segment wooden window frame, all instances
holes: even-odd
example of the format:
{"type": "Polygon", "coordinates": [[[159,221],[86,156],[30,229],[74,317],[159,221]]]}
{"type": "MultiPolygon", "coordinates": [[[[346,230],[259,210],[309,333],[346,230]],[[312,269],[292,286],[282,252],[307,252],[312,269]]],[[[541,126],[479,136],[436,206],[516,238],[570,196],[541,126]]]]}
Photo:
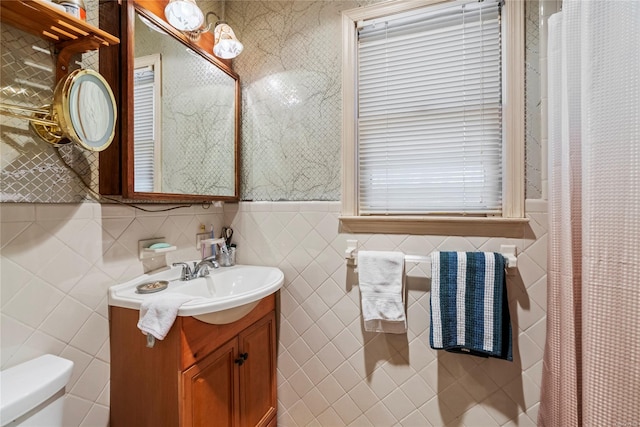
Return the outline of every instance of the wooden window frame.
{"type": "Polygon", "coordinates": [[[359,21],[373,19],[449,1],[445,0],[401,0],[344,11],[342,15],[342,191],[340,225],[341,232],[359,233],[422,234],[441,235],[522,237],[527,220],[525,216],[524,120],[525,114],[524,77],[525,71],[524,42],[525,38],[524,17],[524,2],[516,0],[505,0],[502,23],[503,41],[503,177],[502,216],[447,215],[360,215],[358,211],[358,179],[356,118],[357,89],[356,84],[356,49],[357,37],[356,26],[359,21]]]}

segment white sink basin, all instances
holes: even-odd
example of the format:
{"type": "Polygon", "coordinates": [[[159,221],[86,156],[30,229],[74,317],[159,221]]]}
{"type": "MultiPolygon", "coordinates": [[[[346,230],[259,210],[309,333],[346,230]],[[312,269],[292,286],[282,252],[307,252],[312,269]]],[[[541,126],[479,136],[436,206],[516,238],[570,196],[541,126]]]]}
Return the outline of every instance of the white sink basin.
{"type": "Polygon", "coordinates": [[[192,295],[197,298],[182,305],[178,312],[178,316],[191,316],[206,323],[219,324],[230,323],[239,319],[247,314],[259,303],[261,299],[277,291],[282,285],[284,281],[284,274],[280,269],[273,267],[245,265],[238,265],[231,267],[221,267],[217,269],[210,269],[210,276],[184,281],[180,280],[182,267],[173,267],[167,270],[152,274],[146,274],[125,283],[110,287],[109,292],[109,305],[114,306],[139,310],[142,302],[147,298],[168,293],[178,293],[192,295]],[[141,284],[151,281],[169,281],[168,287],[160,292],[141,294],[137,292],[136,287],[141,284]]]}

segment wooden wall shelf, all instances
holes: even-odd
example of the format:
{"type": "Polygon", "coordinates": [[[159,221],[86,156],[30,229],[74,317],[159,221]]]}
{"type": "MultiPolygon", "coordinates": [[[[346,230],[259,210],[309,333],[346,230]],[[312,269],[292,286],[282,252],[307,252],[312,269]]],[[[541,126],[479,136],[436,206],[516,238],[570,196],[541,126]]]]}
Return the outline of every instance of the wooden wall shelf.
{"type": "Polygon", "coordinates": [[[60,10],[45,0],[15,0],[11,1],[0,1],[0,21],[40,37],[53,43],[58,54],[56,76],[57,82],[68,73],[68,63],[72,55],[119,44],[120,40],[116,37],[67,13],[60,10]]]}

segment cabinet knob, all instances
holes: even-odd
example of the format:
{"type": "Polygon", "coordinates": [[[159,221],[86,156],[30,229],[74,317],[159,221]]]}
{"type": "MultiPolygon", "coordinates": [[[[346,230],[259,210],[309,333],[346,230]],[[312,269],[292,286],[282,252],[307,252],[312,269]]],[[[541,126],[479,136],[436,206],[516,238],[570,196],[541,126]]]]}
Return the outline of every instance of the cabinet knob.
{"type": "Polygon", "coordinates": [[[248,357],[248,353],[241,353],[237,359],[234,362],[240,366],[244,364],[248,357]]]}

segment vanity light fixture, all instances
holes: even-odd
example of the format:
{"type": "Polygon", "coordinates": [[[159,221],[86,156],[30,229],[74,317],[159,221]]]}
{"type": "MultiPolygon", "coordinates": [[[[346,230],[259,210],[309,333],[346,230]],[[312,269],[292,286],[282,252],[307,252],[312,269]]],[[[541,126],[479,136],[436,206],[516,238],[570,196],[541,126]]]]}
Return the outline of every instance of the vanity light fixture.
{"type": "Polygon", "coordinates": [[[193,31],[201,28],[205,20],[203,12],[197,5],[195,0],[170,0],[165,9],[165,17],[170,24],[181,31],[193,31]]]}
{"type": "Polygon", "coordinates": [[[243,45],[237,38],[231,27],[225,21],[218,21],[214,30],[214,44],[213,51],[216,56],[225,59],[229,59],[237,57],[243,51],[243,45]]]}
{"type": "MultiPolygon", "coordinates": [[[[170,16],[175,16],[175,11],[183,10],[183,6],[174,6],[170,12],[169,9],[173,4],[184,3],[188,3],[190,7],[184,8],[186,10],[192,7],[196,9],[202,15],[201,11],[195,3],[195,0],[171,0],[165,10],[165,14],[170,24],[182,31],[191,41],[196,42],[204,32],[210,31],[211,27],[211,23],[203,25],[208,22],[209,15],[215,16],[217,20],[214,29],[214,43],[213,52],[215,56],[224,59],[232,59],[239,55],[243,49],[243,45],[237,38],[232,28],[214,12],[207,12],[206,17],[201,20],[199,26],[194,28],[186,29],[186,26],[182,26],[176,25],[190,20],[190,18],[179,18],[174,21],[170,20],[170,16]]],[[[196,22],[194,18],[193,22],[196,22]]]]}

